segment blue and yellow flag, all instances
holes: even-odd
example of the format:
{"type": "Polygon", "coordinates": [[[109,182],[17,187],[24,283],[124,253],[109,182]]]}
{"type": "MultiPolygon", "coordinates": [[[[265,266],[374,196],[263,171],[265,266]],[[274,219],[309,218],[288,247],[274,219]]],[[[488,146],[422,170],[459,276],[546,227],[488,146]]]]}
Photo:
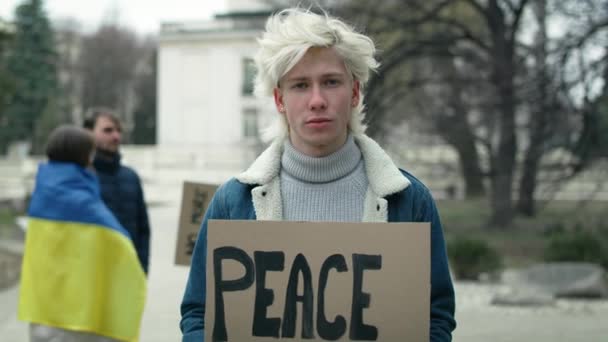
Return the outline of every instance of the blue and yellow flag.
{"type": "Polygon", "coordinates": [[[35,323],[69,330],[92,333],[124,341],[134,341],[138,339],[146,292],[146,278],[129,235],[101,200],[97,179],[93,173],[74,164],[57,162],[49,162],[40,165],[28,213],[29,216],[20,288],[19,319],[35,323]]]}

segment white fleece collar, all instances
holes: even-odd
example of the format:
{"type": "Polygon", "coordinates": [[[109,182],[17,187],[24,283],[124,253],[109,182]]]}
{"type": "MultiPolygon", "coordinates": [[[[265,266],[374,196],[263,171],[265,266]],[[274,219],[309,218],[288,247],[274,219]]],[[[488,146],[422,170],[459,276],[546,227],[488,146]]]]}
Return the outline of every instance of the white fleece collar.
{"type": "MultiPolygon", "coordinates": [[[[374,140],[363,134],[356,134],[354,138],[362,153],[371,190],[379,197],[385,197],[394,193],[401,191],[409,186],[410,182],[407,178],[403,176],[390,157],[386,153],[374,140]]],[[[283,145],[284,139],[276,139],[252,164],[247,170],[236,177],[242,183],[254,185],[266,185],[279,175],[281,164],[281,157],[283,150],[283,145]]]]}

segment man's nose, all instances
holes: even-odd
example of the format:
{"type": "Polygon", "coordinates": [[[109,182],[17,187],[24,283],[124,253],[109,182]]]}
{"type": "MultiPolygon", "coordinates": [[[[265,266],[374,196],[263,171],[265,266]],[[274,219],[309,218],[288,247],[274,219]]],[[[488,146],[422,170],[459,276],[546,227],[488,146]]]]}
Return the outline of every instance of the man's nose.
{"type": "Polygon", "coordinates": [[[325,110],[327,107],[327,103],[325,95],[322,90],[320,86],[316,85],[311,87],[311,97],[309,103],[309,109],[313,111],[325,110]]]}
{"type": "Polygon", "coordinates": [[[120,140],[121,138],[121,132],[117,130],[113,132],[113,138],[116,140],[120,140]]]}

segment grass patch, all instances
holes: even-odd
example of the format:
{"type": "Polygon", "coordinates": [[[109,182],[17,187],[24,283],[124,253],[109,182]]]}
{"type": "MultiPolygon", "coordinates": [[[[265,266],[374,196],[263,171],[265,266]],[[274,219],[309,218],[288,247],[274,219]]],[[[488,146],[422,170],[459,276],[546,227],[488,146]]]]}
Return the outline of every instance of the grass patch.
{"type": "Polygon", "coordinates": [[[489,227],[490,209],[488,203],[483,200],[438,200],[437,204],[443,225],[445,236],[448,241],[464,236],[468,238],[485,241],[501,255],[504,267],[521,267],[543,261],[545,247],[549,244],[550,233],[557,228],[565,230],[581,229],[596,232],[599,236],[603,236],[608,240],[608,203],[596,201],[590,202],[555,201],[547,203],[539,203],[539,210],[537,216],[530,218],[517,216],[509,227],[489,227]]]}
{"type": "Polygon", "coordinates": [[[13,232],[15,228],[15,222],[16,214],[11,209],[7,208],[0,207],[0,239],[9,238],[13,232]]]}
{"type": "Polygon", "coordinates": [[[6,208],[0,208],[0,225],[11,224],[14,222],[15,215],[10,209],[6,208]]]}
{"type": "Polygon", "coordinates": [[[453,272],[457,279],[473,280],[477,280],[482,273],[491,273],[501,268],[502,263],[500,254],[484,240],[475,239],[465,236],[461,236],[448,240],[447,248],[450,252],[450,259],[453,272]]]}

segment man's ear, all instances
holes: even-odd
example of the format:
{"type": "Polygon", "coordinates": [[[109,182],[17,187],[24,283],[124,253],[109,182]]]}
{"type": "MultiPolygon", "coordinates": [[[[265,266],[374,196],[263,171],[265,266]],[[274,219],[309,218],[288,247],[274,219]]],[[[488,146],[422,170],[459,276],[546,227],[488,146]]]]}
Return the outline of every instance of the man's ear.
{"type": "Polygon", "coordinates": [[[352,105],[353,109],[355,107],[359,104],[360,96],[360,84],[359,80],[355,80],[357,79],[353,80],[352,99],[352,105]]]}
{"type": "Polygon", "coordinates": [[[276,107],[278,112],[284,114],[285,112],[285,107],[283,101],[283,97],[281,89],[277,87],[275,87],[273,91],[273,93],[275,104],[276,107]]]}

